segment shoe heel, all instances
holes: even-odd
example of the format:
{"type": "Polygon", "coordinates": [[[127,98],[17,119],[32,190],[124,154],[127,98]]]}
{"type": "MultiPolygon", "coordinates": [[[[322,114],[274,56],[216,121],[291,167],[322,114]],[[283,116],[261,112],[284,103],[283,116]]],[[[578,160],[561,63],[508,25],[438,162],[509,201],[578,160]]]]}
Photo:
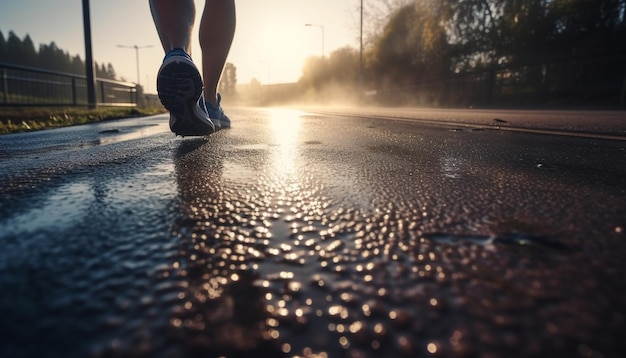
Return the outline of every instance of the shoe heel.
{"type": "Polygon", "coordinates": [[[169,111],[179,115],[184,115],[185,104],[197,100],[201,95],[203,87],[202,81],[199,73],[196,68],[186,63],[180,62],[173,62],[163,66],[157,78],[157,90],[160,101],[169,111]]]}

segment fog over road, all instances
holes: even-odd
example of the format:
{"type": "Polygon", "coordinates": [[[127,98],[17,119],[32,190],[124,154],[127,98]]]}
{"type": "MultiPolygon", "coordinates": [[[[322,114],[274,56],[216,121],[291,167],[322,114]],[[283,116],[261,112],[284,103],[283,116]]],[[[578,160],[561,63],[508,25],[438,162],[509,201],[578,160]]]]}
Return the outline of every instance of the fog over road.
{"type": "Polygon", "coordinates": [[[205,138],[180,138],[169,132],[166,115],[115,121],[40,132],[0,136],[0,356],[292,356],[367,357],[391,356],[512,357],[520,356],[621,357],[626,353],[626,259],[626,117],[624,112],[338,108],[274,109],[236,108],[229,111],[234,127],[205,138]]]}

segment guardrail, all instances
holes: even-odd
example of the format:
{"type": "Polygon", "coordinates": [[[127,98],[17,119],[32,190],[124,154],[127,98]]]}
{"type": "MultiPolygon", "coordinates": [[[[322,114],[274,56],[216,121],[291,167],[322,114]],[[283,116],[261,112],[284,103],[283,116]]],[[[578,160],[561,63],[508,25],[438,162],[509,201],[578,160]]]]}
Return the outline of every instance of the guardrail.
{"type": "MultiPolygon", "coordinates": [[[[0,106],[89,106],[87,95],[87,80],[85,76],[46,70],[17,65],[0,63],[0,106]]],[[[96,96],[98,105],[111,106],[137,106],[137,86],[132,83],[96,78],[96,96]]]]}

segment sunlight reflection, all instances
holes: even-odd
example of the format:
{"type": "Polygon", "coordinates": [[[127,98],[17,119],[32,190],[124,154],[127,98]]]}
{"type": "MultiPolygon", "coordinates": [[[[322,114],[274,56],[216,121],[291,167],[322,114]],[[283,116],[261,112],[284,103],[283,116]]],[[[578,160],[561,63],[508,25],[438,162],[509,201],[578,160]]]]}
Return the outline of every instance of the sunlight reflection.
{"type": "Polygon", "coordinates": [[[109,131],[113,134],[104,134],[105,132],[110,133],[107,131],[101,132],[102,137],[98,139],[98,144],[104,145],[109,144],[117,143],[125,141],[134,140],[151,136],[162,133],[165,133],[169,131],[166,121],[162,123],[146,125],[138,127],[126,128],[122,127],[122,129],[115,128],[109,131]]]}
{"type": "Polygon", "coordinates": [[[281,176],[289,176],[295,172],[298,147],[299,132],[301,123],[301,116],[302,112],[294,110],[282,109],[275,109],[270,111],[271,117],[271,121],[270,126],[274,142],[276,149],[273,153],[273,163],[275,171],[281,176]]]}
{"type": "Polygon", "coordinates": [[[86,213],[95,200],[93,191],[90,190],[90,183],[81,181],[73,181],[59,187],[59,188],[48,193],[35,206],[31,207],[27,206],[25,210],[19,211],[0,221],[0,238],[11,235],[17,236],[26,235],[43,230],[49,230],[53,228],[60,230],[65,229],[84,219],[86,213]]]}

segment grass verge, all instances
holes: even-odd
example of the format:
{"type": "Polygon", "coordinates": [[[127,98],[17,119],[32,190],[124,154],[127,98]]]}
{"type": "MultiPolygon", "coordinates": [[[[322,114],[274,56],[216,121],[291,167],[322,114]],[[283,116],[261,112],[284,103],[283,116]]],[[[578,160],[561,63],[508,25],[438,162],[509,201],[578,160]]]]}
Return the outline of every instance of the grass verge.
{"type": "Polygon", "coordinates": [[[151,108],[131,108],[103,107],[94,109],[76,108],[21,108],[0,108],[0,134],[4,134],[33,131],[77,125],[131,117],[138,117],[164,113],[167,111],[163,107],[151,108]]]}

